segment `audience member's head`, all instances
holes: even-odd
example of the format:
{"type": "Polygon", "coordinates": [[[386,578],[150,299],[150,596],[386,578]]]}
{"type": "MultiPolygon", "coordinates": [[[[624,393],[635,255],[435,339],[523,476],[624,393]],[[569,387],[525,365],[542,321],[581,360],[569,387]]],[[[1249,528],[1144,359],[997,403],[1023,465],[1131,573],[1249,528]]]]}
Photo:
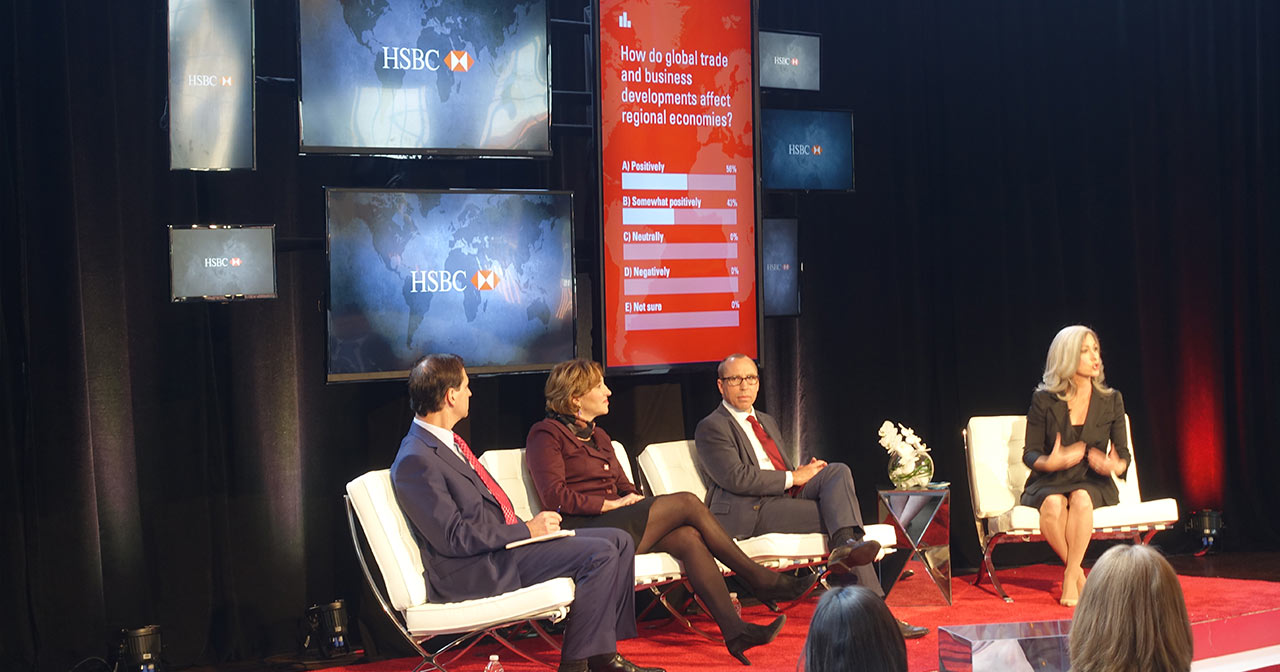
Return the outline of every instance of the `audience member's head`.
{"type": "Polygon", "coordinates": [[[870,590],[860,586],[834,588],[823,596],[815,610],[802,654],[804,672],[842,672],[849,670],[872,672],[907,672],[906,646],[897,622],[882,599],[870,590]]]}
{"type": "Polygon", "coordinates": [[[1070,636],[1070,659],[1073,672],[1127,672],[1133,670],[1156,672],[1187,672],[1190,668],[1193,651],[1192,635],[1181,587],[1171,566],[1158,552],[1145,545],[1117,545],[1106,551],[1098,560],[1089,576],[1074,615],[1070,636]]]}

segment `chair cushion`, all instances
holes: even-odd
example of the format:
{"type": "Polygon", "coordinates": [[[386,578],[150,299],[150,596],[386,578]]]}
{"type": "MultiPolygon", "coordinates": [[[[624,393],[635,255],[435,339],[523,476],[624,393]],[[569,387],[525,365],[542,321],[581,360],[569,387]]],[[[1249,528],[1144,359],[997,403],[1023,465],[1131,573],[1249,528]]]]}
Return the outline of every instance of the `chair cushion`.
{"type": "Polygon", "coordinates": [[[530,473],[525,466],[525,449],[486,450],[479,458],[480,462],[508,496],[511,501],[516,514],[521,520],[529,520],[543,509],[530,473]]]}
{"type": "Polygon", "coordinates": [[[407,630],[414,635],[427,636],[475,631],[492,626],[532,619],[562,616],[568,606],[573,602],[575,591],[572,578],[560,577],[496,596],[451,603],[427,603],[409,608],[404,612],[407,630]]]}
{"type": "Polygon", "coordinates": [[[641,587],[656,584],[666,583],[681,578],[683,573],[681,564],[670,554],[658,552],[652,552],[635,555],[635,585],[641,587]]]}
{"type": "MultiPolygon", "coordinates": [[[[1177,501],[1169,498],[1144,502],[1126,503],[1094,509],[1094,530],[1110,530],[1120,528],[1150,527],[1160,525],[1169,526],[1178,520],[1177,501]]],[[[1024,531],[1039,534],[1039,510],[1020,505],[994,518],[992,532],[1024,531]]]]}
{"type": "Polygon", "coordinates": [[[639,465],[655,495],[682,492],[689,492],[705,502],[707,489],[696,468],[695,452],[695,442],[691,440],[681,440],[648,445],[638,458],[639,465]]]}
{"type": "Polygon", "coordinates": [[[418,545],[395,498],[388,469],[370,471],[348,483],[346,489],[384,581],[391,604],[402,612],[411,607],[426,602],[427,598],[423,564],[418,545]]]}

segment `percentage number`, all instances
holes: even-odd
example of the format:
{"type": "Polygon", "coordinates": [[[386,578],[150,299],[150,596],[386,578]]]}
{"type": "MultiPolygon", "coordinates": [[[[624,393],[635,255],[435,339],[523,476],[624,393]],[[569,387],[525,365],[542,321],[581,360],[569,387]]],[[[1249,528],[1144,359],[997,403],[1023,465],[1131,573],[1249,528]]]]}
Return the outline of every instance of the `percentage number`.
{"type": "Polygon", "coordinates": [[[731,275],[738,275],[739,273],[739,268],[736,266],[730,266],[729,271],[731,275]]]}
{"type": "Polygon", "coordinates": [[[738,234],[733,232],[732,231],[729,235],[729,240],[732,241],[738,241],[738,234]]]}
{"type": "Polygon", "coordinates": [[[731,174],[737,174],[737,169],[736,165],[731,164],[727,164],[725,168],[726,168],[726,173],[731,174]]]}
{"type": "Polygon", "coordinates": [[[740,302],[736,300],[732,300],[734,301],[731,301],[731,309],[735,309],[735,310],[740,308],[740,302]]]}
{"type": "Polygon", "coordinates": [[[738,205],[737,200],[736,198],[731,198],[727,199],[727,206],[730,207],[735,207],[738,205]]]}

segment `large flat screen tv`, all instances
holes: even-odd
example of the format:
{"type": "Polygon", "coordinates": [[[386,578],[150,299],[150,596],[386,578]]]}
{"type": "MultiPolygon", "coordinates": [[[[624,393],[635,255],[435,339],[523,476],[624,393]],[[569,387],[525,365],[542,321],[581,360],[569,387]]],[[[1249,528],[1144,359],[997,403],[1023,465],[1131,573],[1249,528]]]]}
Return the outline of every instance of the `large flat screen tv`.
{"type": "Polygon", "coordinates": [[[821,39],[819,35],[763,31],[758,32],[758,51],[761,87],[807,90],[816,91],[820,89],[820,51],[821,39]]]}
{"type": "Polygon", "coordinates": [[[734,353],[758,357],[762,322],[759,308],[756,236],[757,217],[753,33],[754,7],[752,0],[598,0],[598,22],[602,283],[602,317],[605,365],[610,371],[640,373],[666,371],[674,367],[701,368],[734,353]]]}
{"type": "Polygon", "coordinates": [[[171,298],[173,302],[194,301],[222,301],[276,298],[276,281],[274,225],[254,226],[211,226],[169,227],[171,274],[171,298]]]}
{"type": "Polygon", "coordinates": [[[849,191],[854,189],[853,121],[851,112],[841,111],[763,109],[761,113],[761,136],[762,180],[765,190],[838,190],[849,191]]]}
{"type": "Polygon", "coordinates": [[[801,266],[799,255],[798,219],[766,218],[762,222],[761,251],[763,262],[763,295],[764,313],[766,317],[800,316],[800,282],[801,266]]]}
{"type": "Polygon", "coordinates": [[[254,104],[255,82],[254,61],[253,0],[168,0],[169,115],[170,170],[216,170],[253,169],[255,165],[254,104]]]}
{"type": "Polygon", "coordinates": [[[358,154],[548,155],[550,95],[546,0],[479,0],[461,1],[381,0],[374,2],[337,2],[333,0],[299,0],[300,103],[300,151],[358,154]]]}
{"type": "Polygon", "coordinates": [[[575,355],[571,193],[546,191],[405,191],[327,188],[329,284],[328,309],[328,378],[329,382],[404,378],[415,360],[423,354],[446,352],[463,356],[469,371],[477,374],[544,370],[575,355]]]}

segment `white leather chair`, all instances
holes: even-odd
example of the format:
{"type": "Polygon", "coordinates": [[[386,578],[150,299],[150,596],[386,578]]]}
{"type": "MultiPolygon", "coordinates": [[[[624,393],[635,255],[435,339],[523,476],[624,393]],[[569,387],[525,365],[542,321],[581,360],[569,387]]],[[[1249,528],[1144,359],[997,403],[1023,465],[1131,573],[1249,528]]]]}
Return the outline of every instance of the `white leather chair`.
{"type": "Polygon", "coordinates": [[[367,472],[346,485],[346,502],[353,541],[359,561],[372,591],[403,636],[424,657],[413,672],[427,667],[446,672],[438,656],[471,638],[471,642],[456,655],[462,654],[487,634],[514,653],[533,663],[550,666],[525,654],[499,633],[498,628],[528,622],[539,635],[558,651],[560,646],[535,622],[539,619],[561,620],[566,616],[575,594],[574,582],[568,578],[557,578],[496,596],[449,603],[435,603],[428,600],[423,564],[418,545],[406,519],[395,498],[388,469],[367,472]],[[359,539],[362,530],[383,581],[383,587],[376,581],[359,539]],[[457,634],[456,638],[434,652],[429,652],[421,646],[432,637],[457,634]]]}
{"type": "MultiPolygon", "coordinates": [[[[681,440],[648,445],[638,458],[639,465],[655,495],[688,491],[705,502],[708,490],[696,466],[695,441],[681,440]]],[[[820,533],[797,534],[787,533],[769,533],[736,541],[746,554],[760,564],[778,569],[787,569],[824,564],[828,551],[826,536],[820,533]]],[[[864,525],[865,538],[877,541],[882,546],[877,561],[893,550],[896,540],[895,528],[886,524],[864,525]]]]}
{"type": "MultiPolygon", "coordinates": [[[[479,459],[512,501],[517,516],[526,521],[543,509],[526,464],[524,449],[486,450],[479,459]]],[[[674,557],[666,553],[654,552],[635,555],[635,590],[649,590],[668,611],[686,628],[713,641],[723,642],[720,638],[710,634],[693,624],[677,609],[668,602],[667,593],[685,580],[682,567],[674,557]]],[[[623,447],[618,441],[612,441],[615,454],[621,463],[628,479],[632,479],[630,463],[623,447]]]]}
{"type": "MultiPolygon", "coordinates": [[[[1026,416],[1008,416],[972,417],[963,433],[966,449],[973,511],[979,538],[984,551],[983,571],[978,571],[974,585],[980,584],[984,573],[989,576],[996,591],[1007,602],[1012,602],[997,578],[992,559],[993,549],[1000,543],[1042,541],[1038,510],[1018,504],[1030,469],[1022,461],[1026,429],[1026,416]]],[[[1148,543],[1155,532],[1169,528],[1179,519],[1177,501],[1169,498],[1143,502],[1139,491],[1138,462],[1130,431],[1129,443],[1131,458],[1126,479],[1113,478],[1119,492],[1120,504],[1095,509],[1093,539],[1131,539],[1136,543],[1148,543]]]]}

